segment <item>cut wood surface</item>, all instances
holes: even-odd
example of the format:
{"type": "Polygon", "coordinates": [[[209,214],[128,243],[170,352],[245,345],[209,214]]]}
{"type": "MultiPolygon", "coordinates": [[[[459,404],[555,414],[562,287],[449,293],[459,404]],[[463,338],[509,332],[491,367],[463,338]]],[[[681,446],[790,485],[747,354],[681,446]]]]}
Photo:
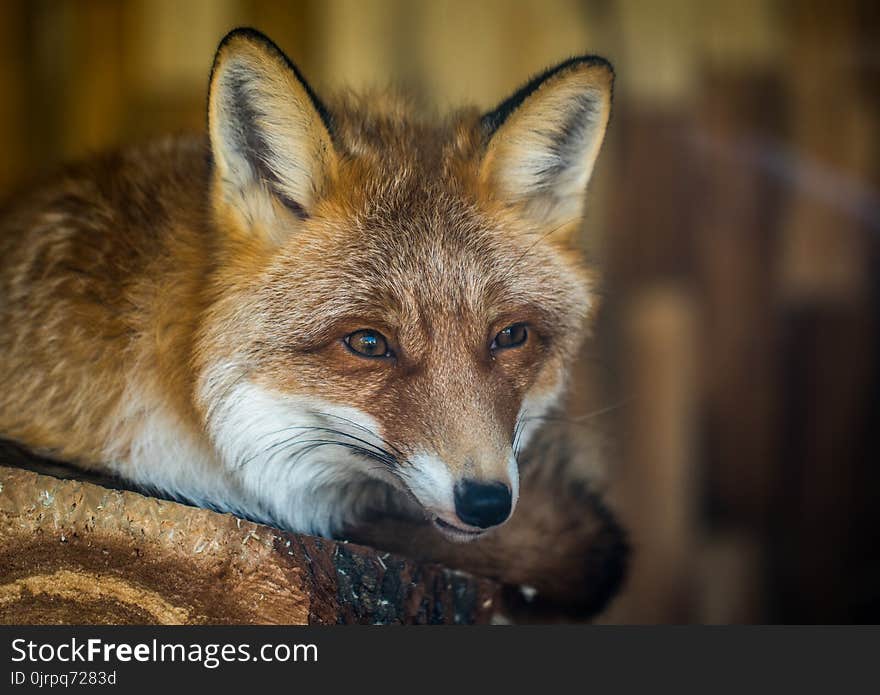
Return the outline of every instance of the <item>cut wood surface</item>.
{"type": "Polygon", "coordinates": [[[21,469],[0,466],[0,624],[214,624],[477,623],[490,621],[497,609],[498,587],[495,583],[434,565],[418,564],[362,546],[288,533],[223,514],[75,480],[65,480],[21,469]]]}

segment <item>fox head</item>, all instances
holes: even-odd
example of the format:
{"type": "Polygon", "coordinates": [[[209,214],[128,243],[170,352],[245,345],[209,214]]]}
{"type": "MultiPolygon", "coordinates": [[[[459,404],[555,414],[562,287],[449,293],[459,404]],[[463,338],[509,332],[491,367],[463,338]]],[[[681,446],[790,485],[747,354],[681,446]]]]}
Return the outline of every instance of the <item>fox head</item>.
{"type": "Polygon", "coordinates": [[[390,96],[319,98],[288,58],[269,39],[252,30],[235,30],[220,43],[210,81],[209,122],[212,169],[210,205],[217,253],[208,312],[197,344],[198,402],[212,440],[229,470],[272,519],[301,530],[331,534],[352,510],[331,505],[315,510],[322,488],[343,489],[352,501],[376,479],[403,491],[418,503],[443,533],[456,540],[473,538],[510,517],[518,498],[517,456],[540,417],[559,397],[593,302],[589,273],[572,241],[583,215],[584,195],[609,119],[613,74],[609,63],[598,57],[572,58],[534,78],[490,113],[462,109],[440,124],[419,118],[405,102],[390,96]]]}

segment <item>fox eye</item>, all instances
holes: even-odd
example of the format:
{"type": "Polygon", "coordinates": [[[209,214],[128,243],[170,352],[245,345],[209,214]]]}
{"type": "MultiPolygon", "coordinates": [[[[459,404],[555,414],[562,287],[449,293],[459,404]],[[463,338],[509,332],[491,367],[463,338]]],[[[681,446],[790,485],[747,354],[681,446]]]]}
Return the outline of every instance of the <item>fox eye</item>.
{"type": "Polygon", "coordinates": [[[346,336],[343,340],[349,349],[360,356],[371,358],[380,358],[394,356],[389,348],[387,339],[383,335],[376,331],[369,329],[361,329],[346,336]]]}
{"type": "Polygon", "coordinates": [[[528,337],[528,330],[526,324],[521,323],[517,323],[509,326],[500,331],[495,337],[490,347],[490,350],[513,348],[518,347],[524,344],[528,337]]]}

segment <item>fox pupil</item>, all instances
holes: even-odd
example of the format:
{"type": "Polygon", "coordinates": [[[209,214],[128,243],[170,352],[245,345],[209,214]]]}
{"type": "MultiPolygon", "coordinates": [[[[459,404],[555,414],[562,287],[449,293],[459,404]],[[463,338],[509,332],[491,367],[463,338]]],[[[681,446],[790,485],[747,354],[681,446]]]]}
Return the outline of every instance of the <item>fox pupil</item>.
{"type": "Polygon", "coordinates": [[[517,347],[525,343],[528,336],[527,327],[523,324],[513,324],[500,331],[493,342],[492,348],[508,348],[517,347]]]}
{"type": "Polygon", "coordinates": [[[350,334],[345,341],[352,351],[358,354],[369,357],[376,357],[385,356],[388,352],[388,347],[387,340],[378,332],[366,329],[362,329],[350,334]]]}

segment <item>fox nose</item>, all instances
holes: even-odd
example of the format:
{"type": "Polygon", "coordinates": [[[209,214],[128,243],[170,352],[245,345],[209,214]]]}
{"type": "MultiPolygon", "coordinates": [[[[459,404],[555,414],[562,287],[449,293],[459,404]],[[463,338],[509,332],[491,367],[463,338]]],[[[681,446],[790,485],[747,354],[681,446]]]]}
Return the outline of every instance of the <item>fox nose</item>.
{"type": "Polygon", "coordinates": [[[491,482],[487,483],[465,478],[455,486],[454,495],[456,515],[464,522],[469,525],[485,529],[500,524],[506,520],[511,513],[512,499],[510,488],[506,484],[499,482],[491,482]]]}

